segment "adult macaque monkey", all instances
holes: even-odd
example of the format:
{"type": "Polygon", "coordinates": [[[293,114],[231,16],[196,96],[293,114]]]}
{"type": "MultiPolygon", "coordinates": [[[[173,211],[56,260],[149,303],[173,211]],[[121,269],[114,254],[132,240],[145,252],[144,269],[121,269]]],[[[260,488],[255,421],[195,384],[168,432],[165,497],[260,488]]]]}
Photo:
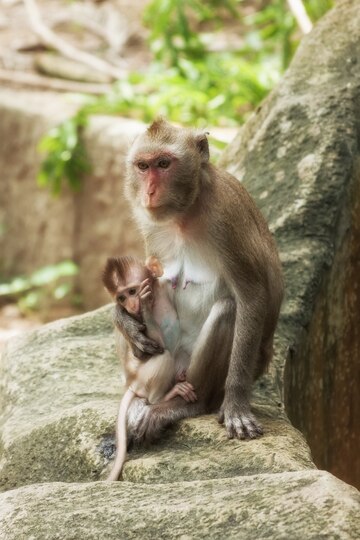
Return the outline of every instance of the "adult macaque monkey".
{"type": "MultiPolygon", "coordinates": [[[[256,438],[262,434],[262,428],[251,411],[249,402],[253,381],[263,373],[271,360],[273,348],[273,338],[283,294],[283,280],[277,250],[264,218],[241,183],[228,173],[218,169],[210,163],[208,141],[204,133],[172,126],[160,118],[135,140],[128,156],[126,194],[145,239],[147,252],[161,259],[164,269],[164,276],[173,284],[175,303],[179,319],[182,346],[191,357],[186,379],[194,386],[198,398],[196,402],[187,402],[178,396],[168,401],[145,407],[140,414],[135,430],[135,438],[154,439],[162,428],[181,418],[214,411],[220,407],[219,422],[224,423],[229,438],[256,438]]],[[[117,318],[117,326],[138,349],[153,354],[144,344],[142,326],[122,311],[117,318]]]]}
{"type": "Polygon", "coordinates": [[[116,428],[117,449],[114,464],[108,480],[118,480],[126,457],[127,443],[126,421],[128,408],[135,396],[145,398],[151,405],[162,400],[167,401],[176,396],[182,396],[187,402],[196,401],[196,395],[191,384],[185,380],[185,373],[189,358],[181,355],[181,363],[176,364],[172,354],[178,346],[179,332],[179,326],[176,312],[170,300],[166,282],[161,283],[157,280],[163,273],[161,265],[155,257],[149,257],[145,265],[133,257],[108,258],[103,274],[103,282],[105,287],[116,302],[116,307],[123,309],[137,320],[145,323],[149,337],[159,342],[164,349],[162,354],[155,355],[146,361],[139,360],[128,349],[128,353],[123,359],[127,388],[120,404],[116,428]]]}

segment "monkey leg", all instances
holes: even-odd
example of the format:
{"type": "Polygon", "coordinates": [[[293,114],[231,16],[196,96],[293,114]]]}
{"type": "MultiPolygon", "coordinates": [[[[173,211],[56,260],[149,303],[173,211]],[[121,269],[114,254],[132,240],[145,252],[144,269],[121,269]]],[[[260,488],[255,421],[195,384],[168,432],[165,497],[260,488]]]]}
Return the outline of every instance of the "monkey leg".
{"type": "Polygon", "coordinates": [[[142,387],[142,393],[136,392],[141,397],[146,397],[149,403],[152,404],[160,401],[171,387],[175,376],[175,368],[174,361],[169,351],[165,350],[164,354],[154,356],[144,363],[139,369],[137,380],[138,378],[140,388],[142,387]]]}
{"type": "Polygon", "coordinates": [[[182,418],[195,416],[216,410],[223,401],[225,382],[227,374],[234,332],[235,310],[235,304],[232,299],[228,298],[219,301],[214,304],[195,344],[189,367],[187,371],[187,380],[193,385],[198,401],[188,402],[179,396],[168,401],[159,403],[148,407],[141,416],[140,420],[135,429],[134,437],[138,441],[151,441],[158,438],[163,429],[182,418]]]}

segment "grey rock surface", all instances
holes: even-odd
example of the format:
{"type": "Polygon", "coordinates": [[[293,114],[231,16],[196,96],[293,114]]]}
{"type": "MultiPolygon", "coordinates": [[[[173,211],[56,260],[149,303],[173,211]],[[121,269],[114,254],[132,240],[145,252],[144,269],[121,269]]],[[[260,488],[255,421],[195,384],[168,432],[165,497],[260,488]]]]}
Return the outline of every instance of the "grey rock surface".
{"type": "MultiPolygon", "coordinates": [[[[318,300],[327,290],[332,267],[342,272],[342,265],[335,266],[339,246],[357,221],[353,219],[358,183],[360,70],[356,59],[360,57],[360,11],[356,0],[344,0],[323,20],[303,42],[284,80],[242,130],[225,154],[222,162],[241,179],[254,196],[269,221],[279,245],[287,283],[287,293],[275,342],[275,358],[268,375],[259,381],[254,392],[252,407],[265,426],[265,437],[252,441],[228,441],[213,415],[179,422],[157,445],[132,451],[124,469],[124,481],[114,484],[88,481],[104,478],[112,450],[115,415],[121,391],[118,363],[114,355],[111,319],[108,307],[83,316],[57,322],[9,343],[1,363],[0,414],[1,441],[0,448],[0,538],[13,539],[181,538],[308,539],[358,539],[360,535],[360,503],[358,491],[326,472],[316,470],[302,435],[290,424],[283,409],[284,366],[287,361],[285,383],[288,410],[294,418],[305,410],[298,405],[313,382],[306,377],[309,367],[304,350],[311,352],[309,337],[320,335],[312,330],[318,300]]],[[[335,397],[328,392],[327,401],[335,397]]]]}
{"type": "Polygon", "coordinates": [[[326,472],[304,471],[291,473],[269,474],[204,481],[183,481],[154,486],[121,482],[108,484],[102,483],[66,484],[62,483],[40,484],[8,492],[0,496],[0,537],[9,540],[28,540],[59,539],[63,540],[134,539],[174,538],[181,539],[221,538],[236,539],[240,538],[297,540],[320,539],[354,539],[358,529],[359,494],[354,488],[350,488],[326,472]]]}
{"type": "MultiPolygon", "coordinates": [[[[115,356],[111,314],[112,307],[105,307],[88,314],[54,322],[10,342],[2,358],[0,376],[0,424],[1,432],[0,489],[8,489],[35,482],[94,480],[104,476],[113,447],[114,424],[122,388],[119,362],[115,356]]],[[[313,466],[308,449],[302,437],[287,421],[269,378],[261,381],[256,388],[254,406],[266,430],[265,437],[250,442],[228,441],[224,430],[218,423],[215,416],[190,419],[182,422],[164,436],[160,443],[146,451],[142,448],[132,452],[124,470],[124,479],[135,482],[158,483],[179,481],[183,478],[194,480],[230,477],[236,475],[303,470],[313,466]]]]}

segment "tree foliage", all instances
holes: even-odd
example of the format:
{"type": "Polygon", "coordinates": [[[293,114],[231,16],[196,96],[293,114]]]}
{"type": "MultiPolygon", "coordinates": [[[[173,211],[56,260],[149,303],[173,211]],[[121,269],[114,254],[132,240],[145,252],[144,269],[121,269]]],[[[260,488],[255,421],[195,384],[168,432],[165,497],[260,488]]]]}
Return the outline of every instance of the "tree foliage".
{"type": "MultiPolygon", "coordinates": [[[[112,92],[97,99],[89,98],[76,116],[51,131],[39,147],[47,153],[39,177],[39,184],[49,186],[54,194],[60,193],[62,180],[66,178],[73,189],[79,189],[82,173],[88,170],[79,132],[91,114],[115,114],[134,117],[148,122],[158,115],[162,115],[176,122],[198,126],[213,125],[229,126],[242,124],[248,115],[262,100],[278,81],[291,60],[301,37],[294,18],[285,0],[181,0],[152,0],[147,6],[144,13],[144,22],[149,29],[149,41],[154,60],[145,72],[129,74],[127,78],[114,84],[112,92]],[[215,47],[219,31],[230,26],[234,29],[234,22],[239,36],[236,47],[215,47]]],[[[332,0],[305,0],[304,4],[310,17],[316,22],[332,5],[332,0]]]]}

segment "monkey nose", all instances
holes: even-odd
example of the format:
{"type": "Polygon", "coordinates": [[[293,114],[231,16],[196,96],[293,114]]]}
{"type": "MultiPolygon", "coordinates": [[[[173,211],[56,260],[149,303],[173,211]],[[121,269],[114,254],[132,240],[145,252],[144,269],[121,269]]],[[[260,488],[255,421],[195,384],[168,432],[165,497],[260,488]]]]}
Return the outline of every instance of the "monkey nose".
{"type": "Polygon", "coordinates": [[[132,313],[138,313],[139,309],[139,304],[137,300],[138,299],[133,299],[129,301],[129,311],[130,309],[132,313]]]}

